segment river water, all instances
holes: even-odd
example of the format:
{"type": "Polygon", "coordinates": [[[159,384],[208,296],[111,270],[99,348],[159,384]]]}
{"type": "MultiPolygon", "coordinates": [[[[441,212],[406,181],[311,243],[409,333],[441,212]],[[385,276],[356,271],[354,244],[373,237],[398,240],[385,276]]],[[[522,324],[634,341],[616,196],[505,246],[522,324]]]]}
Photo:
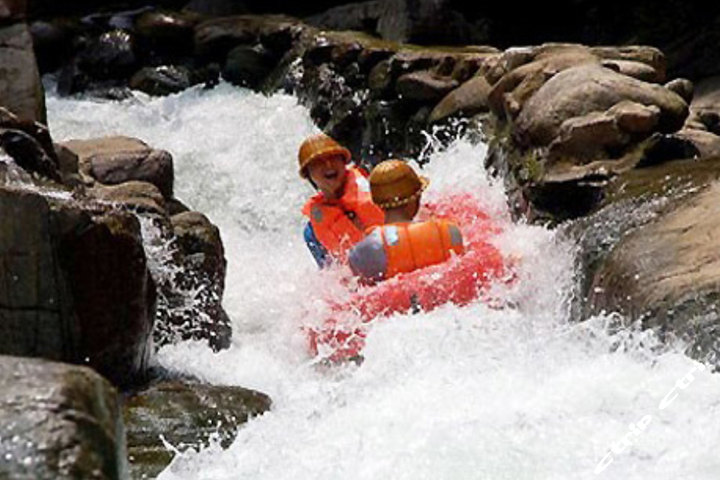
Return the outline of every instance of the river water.
{"type": "Polygon", "coordinates": [[[220,228],[229,262],[224,305],[234,323],[232,348],[216,354],[200,342],[189,342],[161,349],[155,361],[169,368],[195,375],[208,382],[253,388],[271,395],[273,410],[243,426],[228,450],[213,445],[199,452],[180,453],[159,479],[563,479],[720,479],[720,379],[680,353],[682,346],[660,347],[651,334],[629,330],[610,335],[605,330],[612,317],[597,317],[581,324],[569,322],[569,302],[574,292],[573,245],[544,228],[513,223],[509,218],[502,187],[485,176],[482,166],[486,146],[459,139],[443,152],[433,154],[425,172],[432,180],[428,197],[447,191],[471,191],[506,231],[495,240],[503,253],[519,258],[518,280],[510,287],[497,287],[495,293],[508,300],[506,308],[494,309],[479,303],[461,308],[449,305],[429,313],[398,315],[377,324],[369,334],[363,364],[323,370],[308,356],[299,326],[323,318],[326,306],[319,298],[343,294],[337,282],[341,272],[318,272],[302,240],[301,206],[312,190],[296,176],[296,152],[303,138],[316,131],[307,112],[292,96],[277,95],[269,98],[223,84],[211,91],[193,90],[165,98],[139,97],[119,103],[48,98],[49,121],[55,140],[117,134],[137,137],[174,154],[177,198],[207,215],[220,228]]]}

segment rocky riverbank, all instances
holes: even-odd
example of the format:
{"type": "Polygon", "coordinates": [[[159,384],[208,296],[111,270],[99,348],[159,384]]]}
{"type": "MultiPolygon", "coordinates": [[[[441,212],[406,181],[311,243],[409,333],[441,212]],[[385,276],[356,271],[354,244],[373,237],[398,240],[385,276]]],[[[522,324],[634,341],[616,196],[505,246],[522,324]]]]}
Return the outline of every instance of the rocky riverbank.
{"type": "MultiPolygon", "coordinates": [[[[208,440],[207,422],[222,421],[222,441],[231,440],[238,425],[270,408],[270,399],[256,392],[168,379],[149,368],[149,357],[156,346],[188,339],[204,340],[216,351],[230,346],[231,324],[222,307],[226,265],[220,231],[200,212],[192,211],[174,196],[173,153],[156,149],[139,139],[120,136],[55,143],[47,128],[41,74],[54,74],[60,95],[86,94],[117,99],[132,96],[134,90],[163,96],[199,85],[211,89],[220,79],[269,94],[280,91],[292,93],[309,108],[315,124],[347,145],[357,158],[370,165],[390,156],[426,158],[428,130],[442,140],[463,131],[483,137],[491,147],[485,164],[505,182],[515,216],[556,226],[577,243],[580,285],[572,319],[580,321],[602,311],[623,313],[621,324],[637,321],[666,337],[687,339],[691,356],[715,363],[719,342],[720,256],[711,242],[720,231],[719,188],[720,166],[720,82],[702,61],[672,51],[672,65],[658,47],[638,45],[600,47],[568,42],[502,49],[489,46],[420,47],[403,41],[476,42],[490,38],[480,23],[450,8],[434,10],[422,1],[410,22],[408,2],[370,2],[336,8],[304,20],[282,15],[241,14],[255,7],[231,2],[165,3],[159,8],[127,2],[88,17],[92,2],[62,12],[44,1],[32,5],[28,25],[25,1],[0,1],[0,266],[0,354],[0,382],[9,398],[0,397],[0,456],[14,460],[2,466],[18,478],[73,478],[94,467],[98,478],[127,478],[119,405],[124,403],[133,475],[156,474],[170,460],[159,435],[175,446],[196,447],[208,440]],[[54,403],[89,416],[104,436],[101,442],[77,440],[84,447],[71,458],[64,455],[68,438],[58,440],[52,456],[5,442],[19,404],[40,411],[47,403],[35,392],[44,388],[54,403]],[[18,372],[37,372],[39,383],[20,387],[18,372]],[[189,306],[184,293],[202,291],[189,306]],[[692,78],[674,78],[676,72],[686,72],[692,78]],[[42,357],[62,364],[19,357],[42,357]],[[327,26],[365,31],[327,30],[327,26]],[[126,393],[122,402],[114,388],[126,393]]],[[[27,429],[29,445],[50,435],[37,425],[27,429]]],[[[96,439],[77,425],[69,429],[96,439]]]]}

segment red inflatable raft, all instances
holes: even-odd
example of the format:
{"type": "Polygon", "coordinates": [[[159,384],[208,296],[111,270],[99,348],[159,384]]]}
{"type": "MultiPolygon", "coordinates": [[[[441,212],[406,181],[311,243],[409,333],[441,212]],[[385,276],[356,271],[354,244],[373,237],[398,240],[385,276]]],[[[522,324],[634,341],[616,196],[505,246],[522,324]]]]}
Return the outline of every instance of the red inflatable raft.
{"type": "Polygon", "coordinates": [[[454,194],[427,206],[421,214],[425,217],[446,218],[458,224],[462,230],[466,252],[444,263],[394,277],[376,285],[362,287],[343,303],[330,301],[332,315],[319,327],[307,328],[311,353],[336,362],[358,357],[363,347],[367,330],[375,319],[393,314],[414,311],[428,311],[450,302],[459,305],[465,305],[484,296],[493,282],[509,280],[511,273],[508,263],[497,249],[488,240],[502,231],[480,207],[471,194],[454,194]]]}

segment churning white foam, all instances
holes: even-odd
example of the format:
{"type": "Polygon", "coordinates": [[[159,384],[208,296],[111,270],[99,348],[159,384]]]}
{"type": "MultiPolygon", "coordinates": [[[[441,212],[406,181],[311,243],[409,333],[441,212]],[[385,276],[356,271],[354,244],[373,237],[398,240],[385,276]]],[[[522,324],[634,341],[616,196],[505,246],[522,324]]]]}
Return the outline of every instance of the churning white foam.
{"type": "Polygon", "coordinates": [[[160,479],[338,479],[410,478],[415,479],[577,479],[581,478],[666,479],[716,479],[720,474],[720,381],[674,349],[660,348],[651,334],[632,330],[607,335],[605,317],[579,324],[568,323],[567,306],[573,287],[573,246],[558,240],[550,230],[510,222],[502,188],[487,178],[482,168],[485,147],[460,140],[433,157],[425,172],[432,180],[430,197],[440,191],[472,191],[506,230],[495,242],[506,254],[521,258],[517,282],[503,291],[511,306],[498,310],[479,303],[464,308],[448,305],[429,313],[395,316],[376,324],[368,336],[364,364],[321,370],[308,358],[299,325],[309,318],[322,318],[324,304],[316,299],[342,290],[336,282],[341,272],[318,272],[302,241],[300,207],[311,191],[296,175],[296,151],[303,138],[315,130],[305,109],[289,96],[267,97],[223,85],[211,91],[193,90],[158,100],[144,97],[122,103],[48,99],[50,126],[56,139],[114,134],[137,136],[153,146],[169,150],[175,158],[177,197],[209,216],[221,229],[229,266],[224,304],[235,326],[232,348],[214,355],[203,343],[191,342],[161,349],[157,359],[169,368],[191,373],[209,382],[255,388],[272,396],[273,410],[242,427],[235,442],[225,451],[216,444],[202,451],[182,453],[161,475],[160,479]],[[667,393],[677,393],[669,405],[659,408],[667,393]],[[692,381],[676,386],[691,371],[692,381]],[[597,473],[602,458],[608,464],[597,473]]]}

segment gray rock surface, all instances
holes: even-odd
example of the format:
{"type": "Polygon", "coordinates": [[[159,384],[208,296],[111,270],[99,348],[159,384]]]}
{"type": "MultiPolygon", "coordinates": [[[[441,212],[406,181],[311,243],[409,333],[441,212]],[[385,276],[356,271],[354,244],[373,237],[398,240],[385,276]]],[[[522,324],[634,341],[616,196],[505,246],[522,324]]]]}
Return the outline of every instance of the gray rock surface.
{"type": "Polygon", "coordinates": [[[128,479],[124,432],[119,399],[113,387],[98,374],[87,368],[34,359],[0,356],[0,460],[0,478],[18,480],[73,480],[77,479],[124,480],[128,479]]]}

